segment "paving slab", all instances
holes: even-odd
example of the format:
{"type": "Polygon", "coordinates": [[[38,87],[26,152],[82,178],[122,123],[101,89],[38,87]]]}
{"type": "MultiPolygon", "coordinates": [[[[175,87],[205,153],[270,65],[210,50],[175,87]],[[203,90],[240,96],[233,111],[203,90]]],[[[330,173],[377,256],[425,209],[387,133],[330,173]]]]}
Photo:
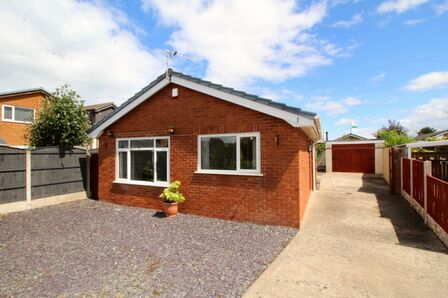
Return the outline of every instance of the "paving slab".
{"type": "Polygon", "coordinates": [[[337,173],[327,173],[321,177],[320,190],[312,195],[301,230],[277,258],[243,296],[247,298],[254,297],[448,297],[448,250],[436,236],[423,222],[416,212],[399,196],[389,195],[386,183],[380,176],[372,175],[337,173]]]}

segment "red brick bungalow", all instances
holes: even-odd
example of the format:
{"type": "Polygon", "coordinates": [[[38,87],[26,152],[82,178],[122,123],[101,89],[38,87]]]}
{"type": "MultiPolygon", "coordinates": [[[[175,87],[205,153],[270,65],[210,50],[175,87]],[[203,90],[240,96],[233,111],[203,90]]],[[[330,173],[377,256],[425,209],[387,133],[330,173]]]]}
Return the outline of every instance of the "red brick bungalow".
{"type": "Polygon", "coordinates": [[[90,138],[99,138],[99,199],[120,204],[158,209],[163,205],[158,197],[164,187],[174,180],[179,180],[183,183],[181,189],[187,201],[179,207],[181,212],[233,220],[299,227],[314,183],[313,144],[320,139],[320,122],[316,114],[251,95],[169,70],[144,88],[89,131],[90,138]]]}

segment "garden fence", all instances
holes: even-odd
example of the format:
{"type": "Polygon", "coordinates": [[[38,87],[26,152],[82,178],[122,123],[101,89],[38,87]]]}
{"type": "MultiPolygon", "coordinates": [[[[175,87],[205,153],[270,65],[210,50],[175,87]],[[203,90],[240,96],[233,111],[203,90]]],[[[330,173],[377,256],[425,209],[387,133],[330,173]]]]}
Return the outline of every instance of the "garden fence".
{"type": "Polygon", "coordinates": [[[31,149],[23,149],[5,146],[0,146],[0,206],[6,206],[3,204],[25,202],[27,209],[31,207],[32,200],[56,196],[81,192],[85,192],[88,188],[87,153],[85,149],[80,148],[64,149],[57,147],[50,147],[31,149]]]}
{"type": "Polygon", "coordinates": [[[443,242],[448,246],[448,182],[442,180],[432,175],[431,161],[422,161],[414,159],[401,158],[401,167],[402,171],[401,175],[402,181],[401,194],[421,216],[432,230],[436,233],[443,242]]]}

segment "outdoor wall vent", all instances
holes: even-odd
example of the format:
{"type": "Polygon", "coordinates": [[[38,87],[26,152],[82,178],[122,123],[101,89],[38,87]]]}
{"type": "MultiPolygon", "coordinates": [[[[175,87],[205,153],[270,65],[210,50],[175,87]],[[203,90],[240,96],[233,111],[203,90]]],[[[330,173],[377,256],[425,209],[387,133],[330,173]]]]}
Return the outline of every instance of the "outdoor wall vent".
{"type": "Polygon", "coordinates": [[[173,88],[172,91],[172,96],[173,98],[178,97],[178,88],[173,88]]]}

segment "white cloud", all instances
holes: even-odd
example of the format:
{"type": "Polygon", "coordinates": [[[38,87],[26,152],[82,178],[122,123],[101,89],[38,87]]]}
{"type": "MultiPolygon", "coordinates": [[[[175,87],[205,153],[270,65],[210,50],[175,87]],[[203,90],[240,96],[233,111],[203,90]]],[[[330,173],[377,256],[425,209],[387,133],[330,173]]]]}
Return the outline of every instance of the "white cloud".
{"type": "Polygon", "coordinates": [[[345,105],[350,106],[355,106],[360,105],[363,101],[357,97],[348,97],[342,100],[342,101],[345,105]]]}
{"type": "Polygon", "coordinates": [[[215,81],[237,87],[247,86],[256,79],[264,79],[274,81],[279,81],[307,74],[310,70],[316,67],[331,64],[334,57],[342,54],[341,50],[334,45],[321,39],[310,31],[323,20],[327,13],[327,6],[326,1],[315,2],[304,8],[301,4],[300,10],[295,1],[291,0],[242,1],[238,0],[215,1],[197,0],[184,1],[180,0],[165,1],[161,0],[142,0],[143,10],[156,12],[161,22],[165,25],[175,27],[175,32],[170,36],[169,44],[178,51],[195,57],[206,62],[206,78],[215,81]]]}
{"type": "Polygon", "coordinates": [[[444,1],[446,2],[443,2],[439,4],[434,6],[434,9],[437,15],[441,15],[448,11],[448,1],[444,1]]]}
{"type": "Polygon", "coordinates": [[[400,120],[401,123],[407,128],[414,132],[418,130],[423,127],[428,126],[433,127],[438,130],[448,129],[448,97],[446,98],[436,98],[432,99],[427,103],[419,106],[407,114],[406,118],[400,120]]]}
{"type": "Polygon", "coordinates": [[[322,111],[326,112],[326,114],[330,116],[342,114],[348,111],[347,107],[342,103],[337,101],[329,100],[331,101],[324,101],[318,100],[320,101],[315,101],[305,104],[305,108],[309,109],[311,111],[322,111]]]}
{"type": "Polygon", "coordinates": [[[41,86],[49,90],[68,82],[85,99],[90,103],[106,100],[122,101],[138,91],[164,70],[163,62],[140,43],[131,28],[136,28],[125,15],[115,10],[108,9],[96,2],[65,0],[30,1],[0,1],[0,38],[1,42],[0,61],[0,87],[3,91],[41,86]]]}
{"type": "Polygon", "coordinates": [[[332,27],[338,28],[336,27],[343,28],[348,28],[354,26],[363,22],[363,14],[361,13],[360,13],[353,15],[353,17],[349,20],[343,20],[333,23],[332,27]]]}
{"type": "Polygon", "coordinates": [[[404,21],[403,24],[409,26],[410,26],[422,23],[426,21],[426,19],[409,19],[411,20],[404,21]]]}
{"type": "Polygon", "coordinates": [[[256,89],[254,93],[258,94],[262,97],[268,99],[276,101],[285,101],[289,100],[300,101],[304,99],[303,95],[289,89],[282,89],[278,90],[267,88],[254,88],[256,89]]]}
{"type": "Polygon", "coordinates": [[[385,73],[381,73],[375,76],[370,79],[370,82],[375,83],[382,81],[385,79],[386,75],[385,73]]]}
{"type": "Polygon", "coordinates": [[[443,71],[439,72],[433,72],[422,75],[411,81],[404,88],[410,91],[422,91],[432,89],[439,87],[448,86],[448,71],[443,71]]]}
{"type": "Polygon", "coordinates": [[[363,127],[359,128],[352,128],[352,133],[366,138],[373,138],[375,137],[374,134],[377,130],[373,128],[370,128],[363,127]]]}
{"type": "Polygon", "coordinates": [[[355,119],[351,118],[342,118],[335,122],[336,125],[347,125],[356,124],[359,122],[355,119]]]}
{"type": "Polygon", "coordinates": [[[312,111],[321,111],[325,112],[329,116],[337,115],[346,113],[350,107],[360,105],[363,101],[356,97],[348,97],[339,101],[333,100],[326,96],[322,97],[319,97],[312,101],[305,104],[305,108],[306,108],[312,111]]]}
{"type": "Polygon", "coordinates": [[[380,13],[395,13],[400,14],[409,10],[414,9],[421,5],[426,3],[430,1],[428,0],[388,0],[390,1],[385,1],[380,4],[376,10],[380,13]]]}

